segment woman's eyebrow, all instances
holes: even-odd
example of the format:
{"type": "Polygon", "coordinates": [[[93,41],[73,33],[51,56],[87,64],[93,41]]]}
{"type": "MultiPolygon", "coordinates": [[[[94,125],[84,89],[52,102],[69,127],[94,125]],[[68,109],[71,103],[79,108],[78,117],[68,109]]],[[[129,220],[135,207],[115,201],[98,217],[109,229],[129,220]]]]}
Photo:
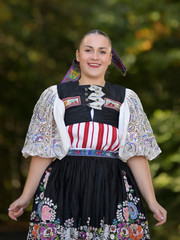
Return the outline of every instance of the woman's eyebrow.
{"type": "MultiPolygon", "coordinates": [[[[99,49],[107,49],[107,47],[99,47],[99,49]]],[[[92,46],[86,45],[85,46],[85,47],[94,48],[92,46]]]]}

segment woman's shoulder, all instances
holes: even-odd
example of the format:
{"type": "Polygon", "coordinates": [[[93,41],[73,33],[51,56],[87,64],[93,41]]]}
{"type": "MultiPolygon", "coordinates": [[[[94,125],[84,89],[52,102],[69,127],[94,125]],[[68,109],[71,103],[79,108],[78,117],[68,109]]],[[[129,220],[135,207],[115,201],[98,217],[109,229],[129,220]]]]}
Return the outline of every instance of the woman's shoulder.
{"type": "Polygon", "coordinates": [[[76,81],[72,82],[74,81],[68,81],[70,82],[66,82],[57,84],[57,90],[59,98],[61,99],[65,98],[70,95],[74,94],[74,92],[77,92],[78,86],[78,82],[76,81]]]}
{"type": "Polygon", "coordinates": [[[64,83],[59,83],[55,85],[50,86],[43,91],[43,93],[57,93],[58,89],[64,90],[70,88],[72,88],[77,85],[76,84],[75,82],[66,82],[64,83]]]}
{"type": "Polygon", "coordinates": [[[139,102],[140,100],[139,96],[138,95],[134,90],[127,88],[126,87],[125,94],[125,98],[128,102],[130,100],[134,101],[135,100],[139,102]]]}
{"type": "Polygon", "coordinates": [[[70,82],[58,83],[57,85],[57,89],[67,89],[76,87],[78,85],[77,81],[68,81],[70,82]]]}
{"type": "Polygon", "coordinates": [[[125,98],[126,90],[127,89],[123,86],[116,84],[108,82],[106,82],[106,85],[105,85],[109,92],[112,92],[110,93],[118,98],[121,98],[119,99],[121,103],[123,103],[125,98]]]}
{"type": "Polygon", "coordinates": [[[53,104],[57,94],[57,86],[55,85],[53,85],[49,87],[44,90],[41,94],[39,98],[37,103],[40,104],[41,104],[45,105],[50,103],[53,104]]]}
{"type": "Polygon", "coordinates": [[[50,96],[48,97],[53,96],[57,94],[57,85],[53,85],[51,86],[50,86],[44,90],[41,94],[40,98],[44,98],[50,96]]]}
{"type": "Polygon", "coordinates": [[[125,87],[118,84],[112,83],[107,81],[106,84],[107,87],[110,87],[114,89],[118,89],[125,88],[125,87]]]}
{"type": "Polygon", "coordinates": [[[139,103],[141,102],[139,97],[137,93],[133,90],[120,85],[108,82],[106,83],[111,92],[115,92],[117,96],[120,96],[121,102],[121,103],[125,101],[128,102],[135,102],[139,103]]]}
{"type": "Polygon", "coordinates": [[[53,85],[51,86],[50,86],[43,91],[42,93],[56,93],[57,91],[57,85],[53,85]]]}

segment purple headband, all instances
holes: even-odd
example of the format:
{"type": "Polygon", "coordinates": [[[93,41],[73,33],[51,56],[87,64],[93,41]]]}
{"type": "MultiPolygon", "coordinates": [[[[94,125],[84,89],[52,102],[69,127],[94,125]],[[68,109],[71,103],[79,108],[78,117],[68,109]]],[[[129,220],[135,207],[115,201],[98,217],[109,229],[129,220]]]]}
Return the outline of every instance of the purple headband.
{"type": "MultiPolygon", "coordinates": [[[[80,77],[80,69],[79,62],[75,59],[74,59],[72,64],[70,68],[66,74],[64,78],[61,83],[72,81],[77,81],[80,77]]],[[[117,68],[121,71],[121,75],[123,76],[127,75],[126,74],[127,69],[125,67],[117,54],[113,48],[112,50],[112,61],[117,68]]]]}

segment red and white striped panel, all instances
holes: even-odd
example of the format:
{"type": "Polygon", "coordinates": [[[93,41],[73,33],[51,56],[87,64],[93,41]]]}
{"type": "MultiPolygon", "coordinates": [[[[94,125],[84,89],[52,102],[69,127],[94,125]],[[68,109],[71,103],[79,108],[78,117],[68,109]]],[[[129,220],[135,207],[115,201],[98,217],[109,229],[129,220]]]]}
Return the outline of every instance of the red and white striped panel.
{"type": "Polygon", "coordinates": [[[67,128],[70,138],[71,142],[71,148],[76,149],[76,148],[80,149],[82,148],[99,150],[110,151],[117,151],[119,147],[118,129],[110,125],[94,122],[82,122],[84,123],[79,123],[67,126],[66,128],[67,128]]]}

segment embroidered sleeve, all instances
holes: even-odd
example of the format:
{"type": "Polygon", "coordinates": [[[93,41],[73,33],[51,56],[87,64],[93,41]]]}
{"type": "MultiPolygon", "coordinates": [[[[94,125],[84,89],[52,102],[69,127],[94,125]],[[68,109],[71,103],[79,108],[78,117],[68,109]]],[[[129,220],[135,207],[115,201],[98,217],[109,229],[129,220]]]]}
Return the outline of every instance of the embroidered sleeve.
{"type": "Polygon", "coordinates": [[[126,89],[126,95],[125,100],[120,109],[120,120],[119,124],[120,134],[120,144],[119,155],[122,160],[126,162],[130,158],[134,156],[144,156],[148,159],[151,160],[157,157],[161,152],[161,151],[157,143],[150,124],[146,115],[143,109],[141,102],[136,93],[129,89],[126,89]]]}
{"type": "Polygon", "coordinates": [[[29,127],[26,137],[23,149],[22,148],[22,153],[24,157],[33,156],[37,155],[38,156],[47,158],[52,157],[52,158],[57,157],[62,154],[62,147],[61,140],[58,129],[56,123],[54,119],[53,111],[54,103],[57,93],[56,88],[56,86],[52,86],[43,92],[35,106],[29,127]]]}

